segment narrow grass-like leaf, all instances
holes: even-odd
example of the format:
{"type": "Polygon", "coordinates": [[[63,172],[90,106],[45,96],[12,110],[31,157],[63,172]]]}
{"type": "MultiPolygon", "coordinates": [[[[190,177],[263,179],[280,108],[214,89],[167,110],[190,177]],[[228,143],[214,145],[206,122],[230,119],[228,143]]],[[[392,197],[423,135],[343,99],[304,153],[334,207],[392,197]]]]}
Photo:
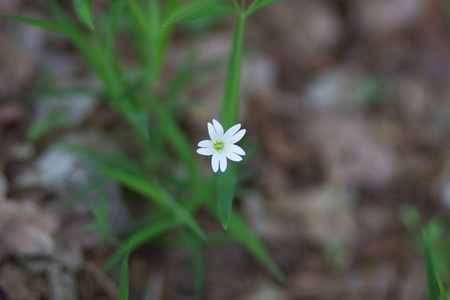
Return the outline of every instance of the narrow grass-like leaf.
{"type": "MultiPolygon", "coordinates": [[[[230,214],[229,221],[228,232],[238,241],[257,259],[266,266],[266,267],[271,273],[271,274],[281,282],[284,281],[285,277],[279,269],[275,262],[270,257],[262,243],[259,240],[252,230],[238,214],[231,212],[230,214]]],[[[218,209],[214,203],[207,202],[208,205],[211,211],[218,215],[219,215],[218,209]]]]}
{"type": "Polygon", "coordinates": [[[426,260],[427,278],[428,284],[429,300],[438,300],[438,296],[436,287],[435,272],[433,260],[432,256],[428,237],[426,232],[424,230],[422,231],[425,256],[426,260]]]}
{"type": "Polygon", "coordinates": [[[168,88],[168,95],[171,106],[178,102],[181,93],[184,87],[192,80],[194,68],[195,60],[195,55],[194,51],[190,51],[190,52],[186,59],[183,66],[174,79],[170,84],[168,88]]]}
{"type": "Polygon", "coordinates": [[[157,203],[159,205],[168,209],[185,224],[192,229],[192,231],[198,235],[202,239],[206,240],[206,236],[192,216],[184,207],[180,205],[169,195],[164,190],[141,177],[123,172],[123,171],[105,167],[96,167],[95,169],[105,175],[118,181],[134,191],[143,195],[157,203]]]}
{"type": "Polygon", "coordinates": [[[196,299],[201,299],[203,290],[204,272],[203,257],[201,244],[199,240],[185,232],[184,237],[191,253],[191,258],[193,273],[194,284],[195,296],[196,299]]]}
{"type": "Polygon", "coordinates": [[[129,271],[128,262],[130,251],[133,241],[129,241],[131,242],[128,245],[127,252],[126,250],[125,254],[121,269],[121,274],[120,278],[119,289],[118,300],[128,300],[129,294],[129,271]]]}
{"type": "Polygon", "coordinates": [[[77,16],[81,23],[82,23],[88,26],[89,28],[94,29],[93,21],[92,20],[91,5],[89,0],[73,0],[72,3],[77,16]]]}
{"type": "Polygon", "coordinates": [[[165,26],[172,24],[188,22],[188,21],[192,21],[197,19],[215,14],[226,12],[231,12],[235,11],[235,9],[227,5],[221,4],[213,4],[198,9],[191,12],[177,19],[176,20],[164,25],[165,26]]]}
{"type": "Polygon", "coordinates": [[[188,170],[190,179],[194,187],[198,184],[198,177],[197,166],[195,161],[195,157],[193,156],[191,151],[193,151],[188,139],[177,123],[172,114],[155,99],[153,97],[149,100],[151,108],[156,115],[160,123],[160,126],[171,145],[174,149],[185,165],[188,170]]]}
{"type": "Polygon", "coordinates": [[[445,289],[439,276],[437,272],[434,274],[436,275],[436,279],[438,284],[441,297],[441,300],[448,300],[448,299],[445,289]]]}
{"type": "Polygon", "coordinates": [[[163,16],[163,19],[162,24],[171,24],[177,19],[178,19],[189,12],[197,9],[205,5],[217,2],[217,0],[193,0],[182,5],[178,5],[176,9],[171,9],[170,11],[166,11],[163,16]]]}
{"type": "Polygon", "coordinates": [[[71,120],[69,112],[55,112],[48,115],[35,121],[29,128],[27,134],[27,138],[31,141],[36,141],[52,128],[61,125],[67,124],[71,120]]]}
{"type": "Polygon", "coordinates": [[[232,212],[230,215],[229,230],[230,234],[240,241],[254,257],[261,261],[267,268],[280,282],[284,280],[284,276],[276,264],[271,258],[267,252],[265,248],[251,229],[247,225],[241,217],[235,213],[232,212]]]}
{"type": "Polygon", "coordinates": [[[128,0],[116,0],[112,5],[110,11],[109,15],[108,13],[107,28],[106,43],[107,55],[109,56],[109,60],[111,60],[113,56],[114,44],[115,37],[117,24],[118,19],[127,3],[128,0]]]}
{"type": "Polygon", "coordinates": [[[78,156],[86,159],[92,163],[105,166],[123,171],[137,176],[141,176],[143,170],[141,166],[139,161],[132,161],[120,154],[115,152],[99,153],[82,146],[71,143],[60,143],[59,146],[63,149],[78,156]]]}
{"type": "Polygon", "coordinates": [[[139,110],[134,112],[131,116],[131,120],[132,122],[146,140],[150,140],[149,127],[148,115],[145,111],[139,110]]]}
{"type": "Polygon", "coordinates": [[[233,167],[229,166],[226,172],[221,172],[217,173],[218,194],[219,202],[219,212],[221,223],[224,229],[227,229],[229,220],[229,216],[232,208],[232,204],[234,196],[235,187],[237,182],[237,177],[233,167]]]}
{"type": "Polygon", "coordinates": [[[4,15],[0,14],[0,17],[3,18],[13,20],[18,22],[36,26],[47,30],[59,33],[65,35],[70,36],[74,32],[71,26],[70,26],[66,24],[59,23],[43,20],[38,19],[21,17],[8,15],[4,15]]]}
{"type": "Polygon", "coordinates": [[[277,2],[281,0],[259,0],[261,1],[256,0],[255,1],[249,8],[246,13],[247,16],[253,13],[257,10],[261,9],[261,8],[277,2]]]}
{"type": "Polygon", "coordinates": [[[229,128],[235,124],[237,119],[239,104],[240,77],[241,75],[242,47],[245,21],[245,17],[240,15],[238,19],[238,23],[235,30],[232,48],[228,66],[221,111],[221,123],[225,128],[229,128]]]}
{"type": "Polygon", "coordinates": [[[73,194],[67,201],[67,205],[72,205],[82,199],[86,196],[91,192],[97,189],[105,184],[108,180],[106,177],[99,177],[91,181],[86,185],[82,187],[73,194]]]}
{"type": "Polygon", "coordinates": [[[136,82],[132,83],[129,84],[117,98],[111,100],[110,104],[113,105],[117,105],[122,102],[128,100],[132,97],[136,95],[144,86],[146,82],[145,78],[142,78],[136,82]]]}
{"type": "MultiPolygon", "coordinates": [[[[129,249],[132,251],[136,249],[151,240],[157,237],[180,224],[178,220],[170,218],[172,219],[161,220],[154,224],[134,233],[127,241],[125,244],[128,244],[133,241],[129,249]]],[[[115,251],[113,255],[108,259],[102,267],[103,270],[107,270],[119,262],[129,248],[125,245],[123,245],[115,251]]]]}

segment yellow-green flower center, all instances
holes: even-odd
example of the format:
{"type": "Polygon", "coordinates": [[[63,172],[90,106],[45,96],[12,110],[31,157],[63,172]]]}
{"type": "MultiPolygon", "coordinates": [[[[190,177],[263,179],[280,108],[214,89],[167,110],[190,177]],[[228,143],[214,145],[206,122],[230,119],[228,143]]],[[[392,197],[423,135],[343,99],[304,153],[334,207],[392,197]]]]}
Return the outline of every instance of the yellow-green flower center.
{"type": "Polygon", "coordinates": [[[224,145],[223,141],[216,141],[214,144],[214,146],[215,150],[219,151],[219,152],[224,149],[224,145]]]}

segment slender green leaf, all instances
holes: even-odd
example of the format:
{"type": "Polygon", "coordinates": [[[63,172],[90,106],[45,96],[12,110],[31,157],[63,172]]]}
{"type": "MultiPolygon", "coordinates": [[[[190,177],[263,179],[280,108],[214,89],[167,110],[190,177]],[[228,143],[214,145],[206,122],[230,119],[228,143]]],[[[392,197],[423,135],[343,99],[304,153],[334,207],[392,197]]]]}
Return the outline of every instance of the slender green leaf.
{"type": "Polygon", "coordinates": [[[36,26],[44,29],[62,34],[68,36],[73,35],[74,31],[70,25],[43,20],[31,18],[17,17],[19,16],[4,15],[0,14],[0,17],[3,18],[8,19],[27,24],[36,26]]]}
{"type": "Polygon", "coordinates": [[[130,173],[137,176],[141,176],[143,170],[141,166],[139,161],[132,161],[125,157],[119,153],[115,152],[111,152],[101,153],[94,151],[82,146],[70,143],[59,143],[60,147],[65,150],[78,156],[86,159],[90,162],[94,164],[103,165],[114,169],[118,169],[125,172],[130,173]]]}
{"type": "Polygon", "coordinates": [[[181,93],[184,87],[192,80],[194,68],[195,60],[195,55],[194,51],[190,51],[190,52],[185,61],[181,69],[177,75],[174,79],[170,84],[168,88],[168,95],[171,106],[178,102],[181,93]]]}
{"type": "Polygon", "coordinates": [[[232,48],[228,66],[227,75],[225,85],[221,111],[221,123],[225,128],[229,128],[236,123],[238,113],[239,103],[240,75],[241,76],[242,48],[245,20],[245,17],[239,16],[238,23],[235,30],[232,48]]]}
{"type": "Polygon", "coordinates": [[[215,14],[226,12],[232,12],[236,10],[227,5],[221,4],[213,4],[198,9],[191,12],[175,20],[170,23],[164,25],[164,26],[176,23],[182,23],[195,20],[204,17],[209,16],[215,14]]]}
{"type": "MultiPolygon", "coordinates": [[[[144,244],[173,228],[180,224],[178,220],[170,218],[172,219],[160,220],[154,224],[134,233],[127,241],[126,244],[130,244],[131,241],[133,241],[128,250],[132,251],[144,244]]],[[[117,249],[114,253],[105,263],[102,267],[103,270],[107,270],[116,264],[124,255],[128,249],[124,244],[123,246],[117,249]]]]}
{"type": "Polygon", "coordinates": [[[134,96],[144,87],[146,82],[145,78],[142,78],[136,82],[129,84],[119,96],[114,99],[111,100],[110,104],[113,105],[117,105],[122,102],[127,100],[131,100],[130,98],[134,96]]]}
{"type": "MultiPolygon", "coordinates": [[[[226,128],[230,128],[236,122],[237,118],[239,102],[239,96],[242,53],[242,47],[245,19],[245,18],[239,15],[238,23],[235,31],[231,55],[229,61],[227,76],[224,91],[224,95],[222,104],[221,117],[222,125],[226,128]]],[[[231,210],[235,186],[237,181],[235,173],[230,166],[226,173],[218,174],[218,190],[221,224],[227,230],[229,214],[231,210]]]]}
{"type": "Polygon", "coordinates": [[[221,222],[224,229],[227,229],[229,220],[229,216],[232,208],[232,204],[234,196],[235,187],[237,182],[237,177],[235,172],[232,166],[228,166],[226,172],[221,172],[217,173],[218,194],[219,202],[219,213],[221,222]]]}
{"type": "Polygon", "coordinates": [[[92,20],[91,5],[89,0],[73,0],[72,3],[74,9],[79,20],[90,28],[94,29],[93,21],[92,20]]]}
{"type": "Polygon", "coordinates": [[[103,174],[120,182],[129,188],[147,197],[155,202],[159,205],[168,209],[184,223],[195,233],[202,239],[206,240],[206,236],[189,212],[184,207],[180,205],[169,195],[164,190],[141,177],[134,175],[115,169],[104,167],[96,167],[96,169],[103,174]]]}
{"type": "Polygon", "coordinates": [[[164,13],[163,18],[162,24],[171,24],[177,19],[191,11],[199,8],[202,6],[216,2],[218,1],[216,0],[193,0],[182,5],[178,5],[176,9],[173,9],[164,13]]]}
{"type": "MultiPolygon", "coordinates": [[[[270,271],[272,275],[280,281],[284,281],[284,276],[276,264],[271,258],[263,245],[259,240],[252,230],[238,214],[231,212],[230,214],[229,221],[228,232],[237,240],[257,259],[266,266],[266,268],[270,271]]],[[[207,203],[211,211],[212,211],[217,215],[219,215],[217,206],[210,202],[207,203]]]]}
{"type": "Polygon", "coordinates": [[[448,300],[448,299],[445,289],[439,276],[437,272],[434,274],[436,275],[436,279],[438,284],[441,297],[441,300],[448,300]]]}
{"type": "Polygon", "coordinates": [[[261,9],[261,8],[277,2],[281,0],[259,0],[261,1],[255,0],[255,4],[254,6],[252,2],[252,4],[249,8],[246,13],[247,16],[253,13],[257,10],[261,9]]]}
{"type": "Polygon", "coordinates": [[[422,232],[424,248],[426,260],[427,278],[428,284],[429,300],[438,300],[438,296],[436,287],[435,274],[435,270],[432,256],[429,242],[427,234],[424,229],[422,232]]]}
{"type": "Polygon", "coordinates": [[[188,246],[191,253],[191,257],[193,273],[194,284],[195,296],[196,299],[201,299],[202,296],[204,276],[204,270],[203,259],[202,246],[200,241],[191,235],[186,232],[183,236],[188,246]]]}
{"type": "Polygon", "coordinates": [[[107,36],[106,44],[106,48],[110,57],[110,60],[113,55],[115,35],[116,31],[117,23],[119,17],[127,3],[128,0],[117,0],[112,4],[110,12],[108,15],[107,36]]]}
{"type": "Polygon", "coordinates": [[[272,274],[280,281],[284,281],[284,276],[276,264],[271,258],[267,252],[265,248],[251,229],[247,225],[241,217],[235,213],[231,213],[230,217],[229,228],[229,233],[242,243],[252,255],[263,263],[272,274]]]}
{"type": "Polygon", "coordinates": [[[172,114],[164,107],[154,98],[150,98],[150,104],[153,111],[156,115],[160,123],[160,126],[171,145],[174,149],[185,165],[188,170],[190,179],[193,185],[197,185],[198,181],[198,177],[197,166],[195,161],[195,157],[191,154],[191,145],[185,134],[177,123],[172,114]]]}
{"type": "Polygon", "coordinates": [[[27,138],[31,141],[35,141],[42,137],[46,133],[51,129],[58,126],[66,124],[71,121],[71,117],[68,111],[62,112],[56,112],[50,113],[46,116],[38,119],[29,127],[27,134],[27,138]]]}
{"type": "Polygon", "coordinates": [[[141,110],[137,110],[130,116],[133,124],[139,131],[146,140],[150,140],[148,115],[145,111],[141,110]]]}
{"type": "Polygon", "coordinates": [[[118,300],[128,300],[129,294],[129,271],[128,262],[130,251],[133,241],[130,241],[122,264],[119,288],[118,300]]]}
{"type": "Polygon", "coordinates": [[[91,192],[97,189],[105,184],[108,180],[106,177],[101,176],[91,181],[86,185],[82,187],[73,194],[67,201],[67,205],[72,205],[74,204],[85,197],[91,192]]]}

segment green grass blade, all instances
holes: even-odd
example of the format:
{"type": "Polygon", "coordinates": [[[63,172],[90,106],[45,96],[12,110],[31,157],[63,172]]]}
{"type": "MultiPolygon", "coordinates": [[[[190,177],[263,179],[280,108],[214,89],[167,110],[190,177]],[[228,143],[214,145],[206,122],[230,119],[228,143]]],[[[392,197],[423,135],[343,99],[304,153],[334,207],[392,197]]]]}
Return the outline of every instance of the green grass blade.
{"type": "Polygon", "coordinates": [[[193,79],[194,67],[196,59],[194,51],[190,51],[190,52],[186,59],[181,69],[177,75],[174,79],[170,84],[168,88],[168,96],[170,103],[172,107],[169,107],[172,109],[174,105],[178,102],[182,91],[185,86],[193,79]]]}
{"type": "Polygon", "coordinates": [[[281,0],[263,0],[259,1],[255,0],[255,1],[249,8],[246,13],[246,17],[247,16],[264,7],[277,2],[281,0]]]}
{"type": "Polygon", "coordinates": [[[424,248],[426,260],[427,278],[428,284],[429,300],[438,300],[438,296],[436,287],[435,274],[434,264],[433,261],[429,242],[427,234],[425,231],[422,231],[424,248]]]}
{"type": "Polygon", "coordinates": [[[150,140],[149,125],[148,114],[144,111],[142,110],[138,110],[136,111],[130,115],[130,118],[133,124],[146,140],[150,140]]]}
{"type": "MultiPolygon", "coordinates": [[[[266,267],[275,278],[281,282],[285,280],[284,276],[276,264],[271,258],[263,245],[259,240],[252,230],[238,214],[231,212],[230,214],[228,230],[229,234],[242,244],[253,256],[266,266],[266,267]]],[[[213,212],[217,215],[219,214],[218,209],[213,203],[209,202],[208,201],[208,205],[212,212],[213,212]]]]}
{"type": "Polygon", "coordinates": [[[185,15],[175,20],[170,23],[163,25],[166,26],[172,24],[182,23],[195,20],[204,17],[220,13],[227,12],[235,12],[235,9],[227,5],[221,4],[213,4],[198,9],[188,13],[185,15]]]}
{"type": "Polygon", "coordinates": [[[219,214],[222,225],[224,229],[228,229],[229,218],[232,207],[233,197],[234,199],[234,193],[237,181],[237,177],[235,171],[230,165],[227,170],[223,173],[221,172],[217,173],[218,194],[219,202],[219,214]]]}
{"type": "Polygon", "coordinates": [[[195,0],[187,3],[183,5],[179,6],[175,9],[170,10],[172,11],[167,12],[164,14],[162,24],[173,24],[174,21],[193,10],[195,10],[201,7],[202,6],[216,2],[218,1],[216,0],[195,0]]]}
{"type": "Polygon", "coordinates": [[[238,19],[238,23],[235,30],[232,48],[230,57],[225,85],[221,111],[221,123],[224,128],[229,128],[236,123],[238,113],[239,101],[240,78],[241,74],[242,48],[245,20],[245,19],[241,14],[238,19]]]}
{"type": "Polygon", "coordinates": [[[191,254],[191,258],[193,273],[195,296],[196,299],[201,299],[202,295],[204,278],[204,271],[203,256],[201,244],[199,240],[189,234],[184,233],[184,237],[187,245],[189,249],[191,254]]]}
{"type": "Polygon", "coordinates": [[[91,4],[89,0],[73,0],[72,3],[74,9],[77,16],[81,23],[82,23],[88,26],[89,28],[94,29],[92,18],[91,4]]]}
{"type": "Polygon", "coordinates": [[[127,241],[125,244],[130,244],[131,240],[133,243],[128,247],[124,245],[117,249],[111,257],[103,264],[102,269],[107,270],[109,269],[120,261],[128,249],[132,251],[138,248],[151,240],[156,238],[162,234],[175,227],[181,223],[179,221],[171,218],[172,219],[160,220],[154,224],[134,233],[127,241]]]}
{"type": "Polygon", "coordinates": [[[130,251],[131,246],[132,244],[132,240],[129,244],[122,264],[119,288],[118,300],[128,300],[129,292],[129,271],[128,262],[130,251]]]}
{"type": "Polygon", "coordinates": [[[124,9],[126,5],[128,0],[117,0],[112,4],[108,18],[106,46],[107,52],[108,50],[109,59],[111,59],[113,55],[112,55],[114,48],[114,43],[116,30],[118,19],[124,9]]]}
{"type": "Polygon", "coordinates": [[[229,230],[230,234],[243,244],[252,255],[265,265],[275,278],[280,281],[284,281],[284,276],[276,264],[271,258],[262,244],[257,237],[240,216],[235,213],[231,213],[230,217],[229,230]]]}
{"type": "Polygon", "coordinates": [[[54,113],[50,113],[46,116],[42,118],[36,120],[29,128],[27,133],[27,137],[30,141],[35,142],[44,135],[51,129],[58,126],[66,124],[70,122],[71,118],[69,112],[56,112],[54,113]]]}
{"type": "Polygon", "coordinates": [[[70,25],[54,22],[43,20],[31,18],[20,17],[16,16],[6,15],[0,14],[0,17],[3,18],[35,26],[51,31],[59,33],[64,35],[69,36],[73,35],[74,31],[70,25]]]}
{"type": "Polygon", "coordinates": [[[436,279],[438,284],[441,297],[441,300],[448,300],[448,299],[445,289],[439,276],[437,272],[434,274],[436,275],[436,279]]]}
{"type": "Polygon", "coordinates": [[[195,233],[202,239],[206,240],[206,236],[192,216],[184,207],[180,205],[169,195],[165,191],[139,176],[129,174],[115,169],[104,167],[96,167],[95,169],[101,173],[120,182],[121,183],[134,191],[143,195],[155,202],[159,205],[168,209],[195,233]]]}
{"type": "Polygon", "coordinates": [[[189,177],[194,186],[196,186],[198,182],[198,178],[197,167],[191,144],[182,130],[173,117],[170,111],[169,111],[158,102],[157,99],[151,98],[149,102],[153,111],[156,115],[160,123],[160,127],[164,132],[165,136],[169,139],[169,142],[177,154],[181,159],[188,170],[189,177]]]}
{"type": "Polygon", "coordinates": [[[60,147],[65,150],[75,155],[83,158],[94,164],[103,165],[111,168],[116,169],[139,176],[141,176],[143,170],[141,166],[139,161],[132,161],[125,157],[119,153],[113,152],[103,153],[99,153],[82,146],[71,143],[59,143],[60,147]]]}

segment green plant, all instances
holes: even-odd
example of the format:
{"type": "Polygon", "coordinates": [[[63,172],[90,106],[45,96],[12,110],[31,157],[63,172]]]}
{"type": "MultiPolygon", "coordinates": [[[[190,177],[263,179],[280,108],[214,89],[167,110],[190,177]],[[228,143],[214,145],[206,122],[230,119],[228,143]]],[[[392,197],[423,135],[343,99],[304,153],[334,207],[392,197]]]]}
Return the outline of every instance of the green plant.
{"type": "MultiPolygon", "coordinates": [[[[150,0],[146,1],[130,0],[105,0],[101,2],[101,9],[94,14],[89,0],[73,0],[73,7],[79,22],[75,20],[54,0],[48,0],[48,6],[55,17],[55,21],[0,15],[4,18],[40,27],[63,35],[74,44],[91,69],[100,79],[103,85],[102,96],[129,124],[135,146],[139,151],[139,157],[131,159],[118,152],[99,153],[76,145],[62,145],[69,151],[85,159],[100,174],[99,178],[82,189],[71,199],[72,204],[90,191],[100,189],[107,180],[114,180],[138,195],[142,201],[142,216],[120,232],[110,232],[107,226],[105,208],[109,200],[101,196],[98,207],[92,209],[96,221],[85,230],[95,230],[109,240],[120,241],[120,245],[112,256],[104,264],[104,269],[108,269],[123,259],[127,260],[129,252],[153,240],[165,236],[178,240],[191,249],[198,296],[201,285],[201,247],[213,233],[205,233],[193,216],[200,207],[204,207],[220,220],[230,239],[240,242],[252,255],[263,263],[277,279],[282,280],[283,276],[258,239],[240,216],[231,210],[237,183],[237,166],[231,165],[225,172],[216,174],[210,179],[201,178],[197,164],[197,157],[187,134],[177,121],[176,114],[183,106],[180,100],[182,91],[197,71],[192,62],[194,56],[190,55],[174,80],[161,89],[159,81],[175,24],[191,21],[214,14],[227,12],[233,14],[237,20],[229,59],[220,119],[226,130],[236,123],[239,106],[239,96],[244,27],[246,18],[257,10],[279,0],[255,0],[246,5],[245,1],[194,0],[187,2],[179,0],[150,0]],[[122,33],[129,35],[136,54],[136,68],[128,70],[115,50],[115,38],[122,33]],[[181,165],[185,172],[173,172],[181,165]],[[173,235],[169,232],[179,232],[173,235]]],[[[38,139],[48,127],[58,125],[42,123],[31,135],[31,139],[38,139]]],[[[125,286],[127,268],[122,267],[121,297],[126,294],[125,286]]]]}
{"type": "Polygon", "coordinates": [[[437,271],[435,271],[435,266],[432,254],[431,253],[431,248],[428,236],[424,229],[422,236],[426,261],[427,274],[428,288],[429,296],[429,300],[438,300],[438,296],[437,292],[436,285],[438,285],[440,294],[442,300],[447,300],[447,295],[441,280],[439,276],[437,271]]]}
{"type": "Polygon", "coordinates": [[[437,216],[435,216],[425,222],[422,218],[418,210],[413,205],[406,205],[402,210],[400,214],[400,218],[406,228],[412,237],[412,244],[417,249],[422,249],[423,239],[421,235],[421,231],[425,232],[427,236],[430,251],[434,261],[434,266],[444,282],[450,284],[450,229],[444,220],[437,216]]]}

